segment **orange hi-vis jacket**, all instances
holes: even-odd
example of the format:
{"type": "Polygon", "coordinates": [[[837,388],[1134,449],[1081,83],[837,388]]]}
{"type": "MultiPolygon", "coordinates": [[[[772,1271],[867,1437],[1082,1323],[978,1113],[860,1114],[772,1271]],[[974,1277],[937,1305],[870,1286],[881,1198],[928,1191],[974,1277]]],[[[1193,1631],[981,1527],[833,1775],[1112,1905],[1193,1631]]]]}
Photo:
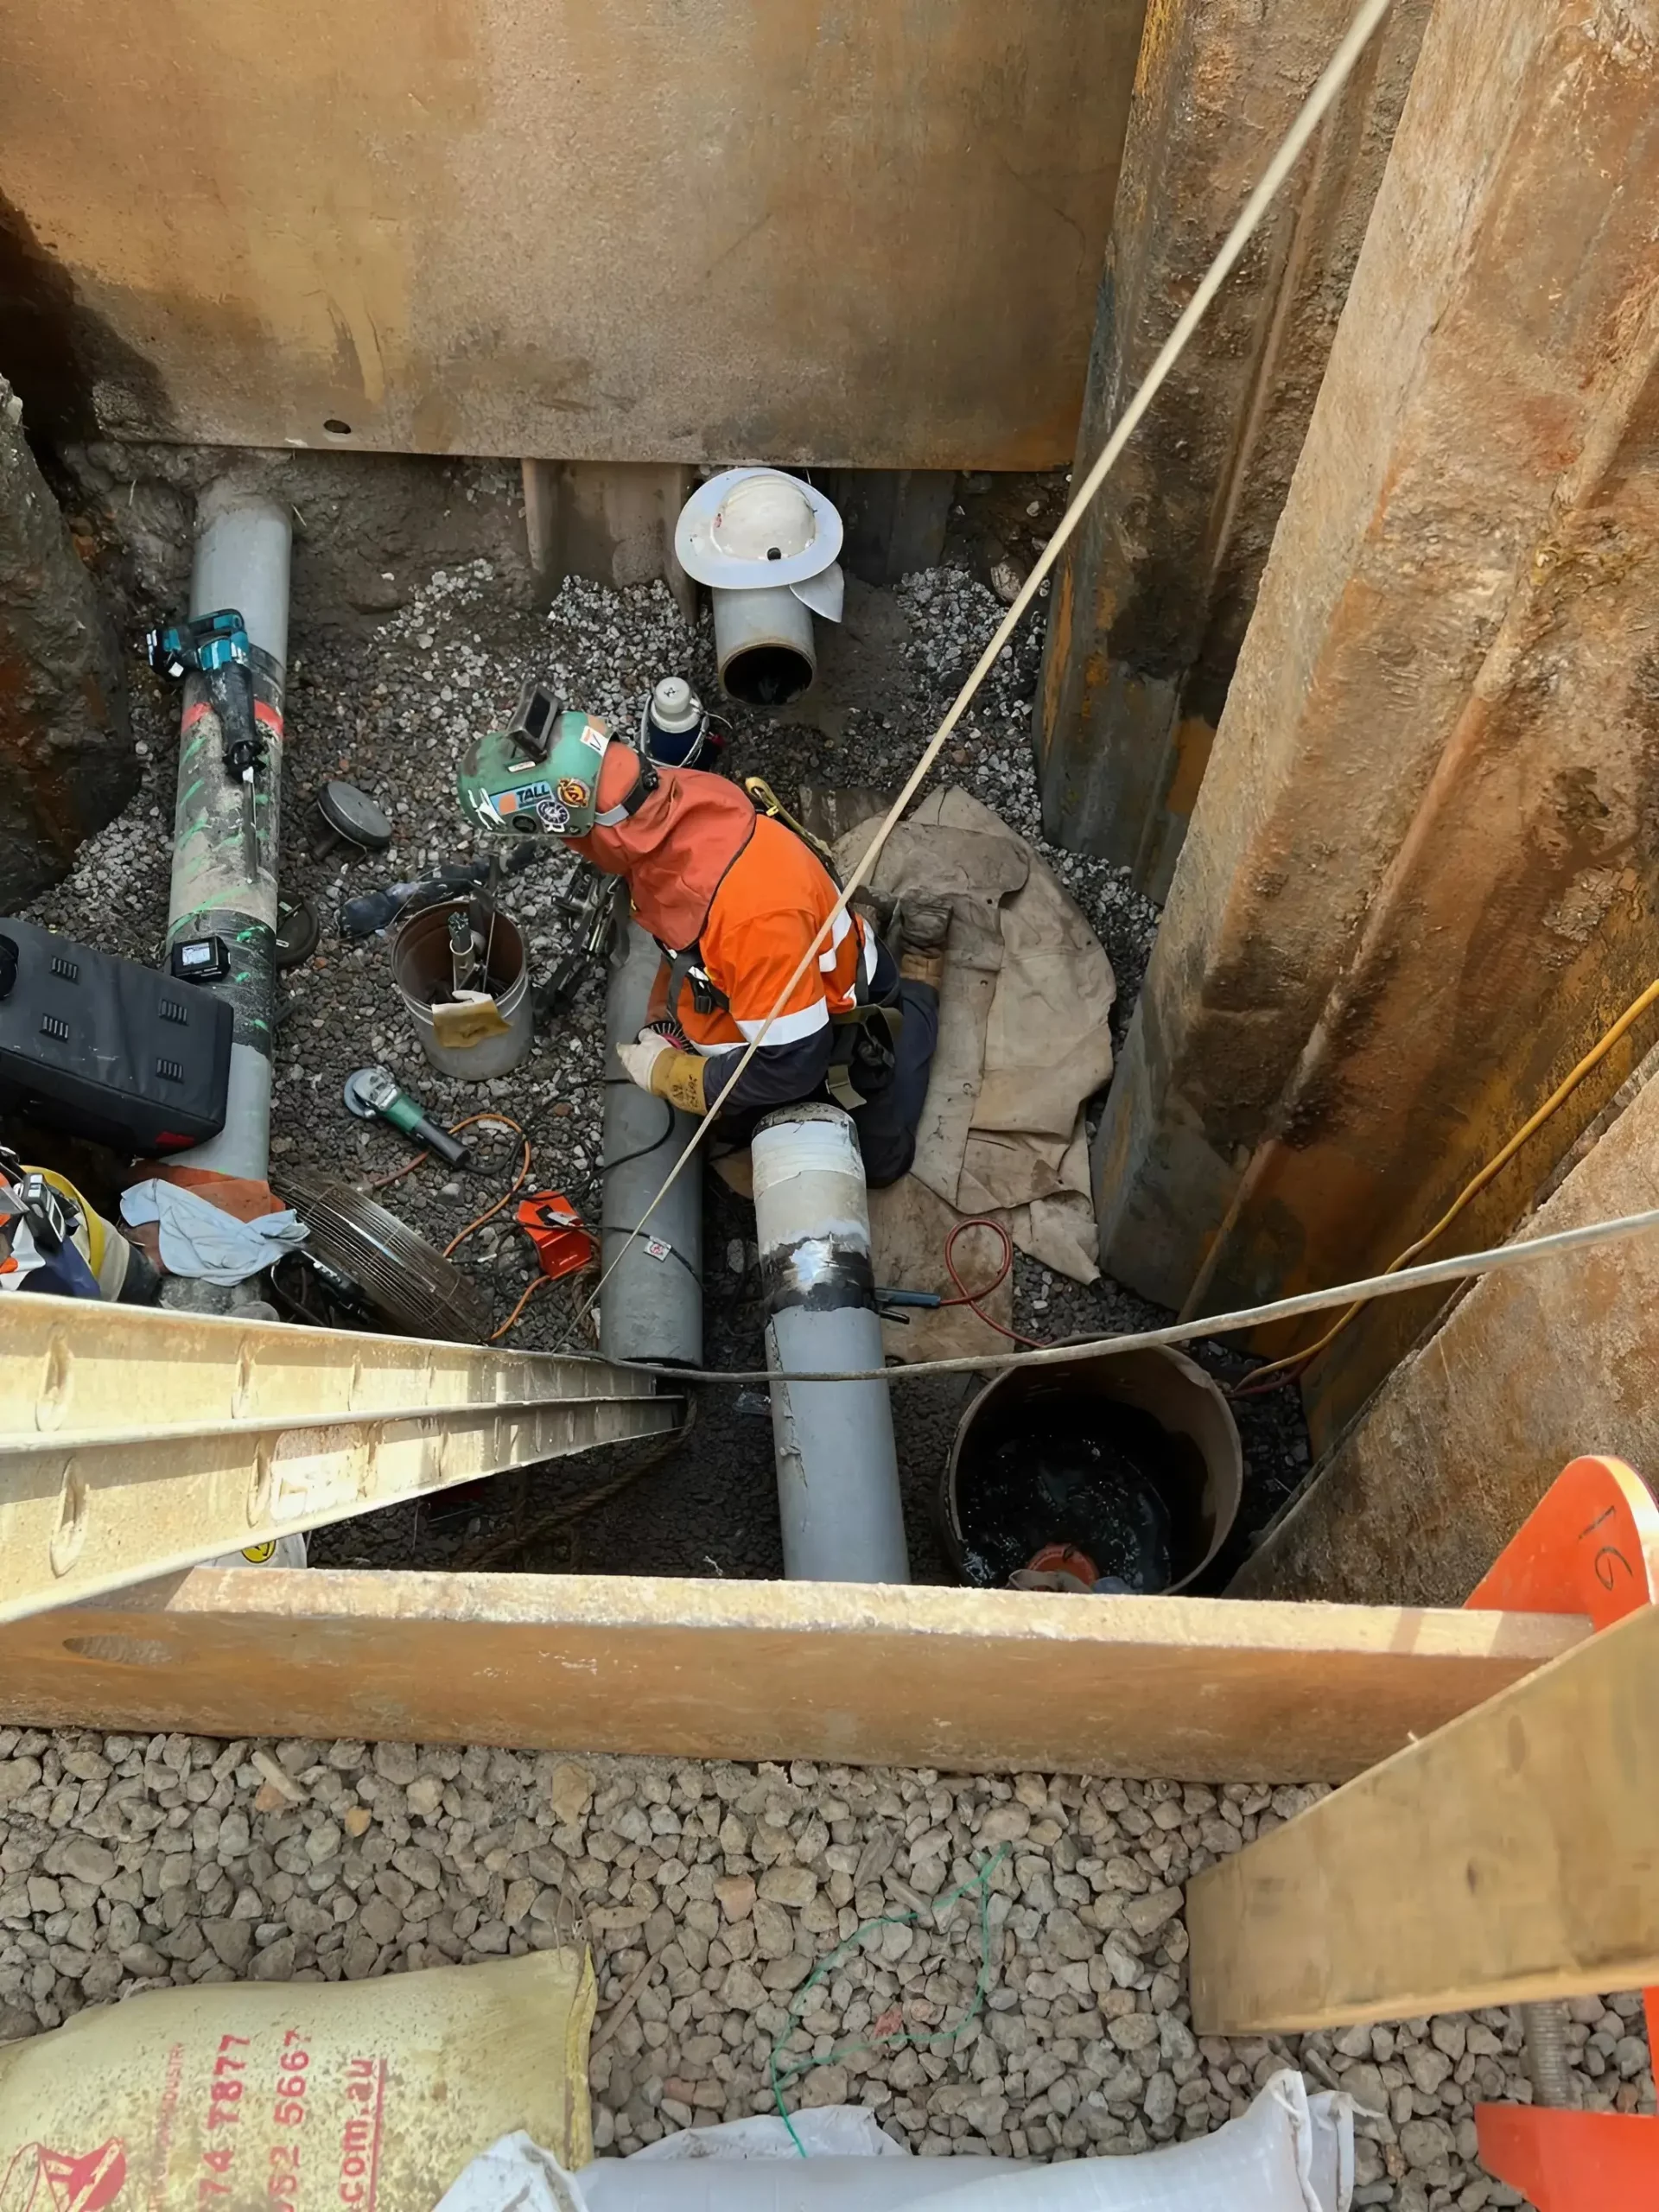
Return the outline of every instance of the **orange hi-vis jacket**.
{"type": "MultiPolygon", "coordinates": [[[[767,1017],[836,903],[836,887],[822,863],[800,837],[779,822],[758,814],[753,835],[730,864],[714,893],[696,950],[699,956],[670,1007],[668,963],[659,973],[650,1008],[653,1020],[671,1012],[692,1047],[712,1061],[741,1049],[765,1032],[766,1041],[728,1103],[758,1105],[808,1095],[830,1059],[832,1018],[868,1000],[878,973],[879,945],[857,915],[843,912],[766,1028],[767,1017]],[[712,986],[700,1012],[698,985],[712,986]]],[[[714,1100],[730,1077],[732,1064],[707,1070],[706,1092],[714,1100]]]]}

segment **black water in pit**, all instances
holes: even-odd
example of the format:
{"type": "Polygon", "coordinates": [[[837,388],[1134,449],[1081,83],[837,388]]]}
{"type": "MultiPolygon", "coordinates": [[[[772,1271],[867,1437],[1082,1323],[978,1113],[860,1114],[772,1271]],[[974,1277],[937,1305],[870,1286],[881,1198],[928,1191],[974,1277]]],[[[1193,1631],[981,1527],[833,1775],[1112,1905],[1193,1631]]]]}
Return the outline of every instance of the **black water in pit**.
{"type": "Polygon", "coordinates": [[[1170,1433],[1148,1413],[1096,1395],[1069,1394],[1052,1402],[987,1410],[963,1440],[957,1469],[956,1493],[963,1580],[976,1587],[1002,1587],[1047,1544],[1070,1544],[1086,1554],[1102,1578],[1113,1578],[1135,1593],[1154,1594],[1184,1579],[1203,1559],[1209,1541],[1202,1455],[1192,1440],[1170,1433]]]}

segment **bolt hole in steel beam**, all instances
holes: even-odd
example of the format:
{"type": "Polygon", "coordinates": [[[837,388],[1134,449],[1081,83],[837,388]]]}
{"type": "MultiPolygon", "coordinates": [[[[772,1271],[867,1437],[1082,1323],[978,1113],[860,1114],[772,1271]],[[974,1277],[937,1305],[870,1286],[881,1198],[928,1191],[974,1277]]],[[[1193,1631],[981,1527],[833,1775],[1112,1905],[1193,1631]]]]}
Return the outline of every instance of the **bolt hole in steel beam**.
{"type": "Polygon", "coordinates": [[[259,1527],[268,1517],[270,1512],[273,1494],[272,1446],[262,1442],[256,1452],[248,1487],[247,1517],[250,1529],[259,1527]]]}
{"type": "Polygon", "coordinates": [[[111,1634],[65,1637],[62,1649],[70,1656],[103,1663],[147,1668],[176,1664],[179,1655],[174,1647],[161,1642],[111,1634]]]}
{"type": "Polygon", "coordinates": [[[322,428],[329,436],[336,438],[346,438],[352,435],[352,426],[339,417],[325,418],[322,428]]]}
{"type": "Polygon", "coordinates": [[[68,1348],[62,1336],[54,1332],[49,1338],[41,1380],[35,1399],[34,1421],[37,1430],[48,1431],[61,1427],[68,1400],[72,1363],[68,1348]]]}
{"type": "Polygon", "coordinates": [[[48,1559],[54,1576],[64,1576],[75,1564],[84,1547],[87,1531],[88,1505],[86,1484],[70,1466],[66,1468],[61,1489],[58,1522],[48,1545],[48,1559]]]}
{"type": "Polygon", "coordinates": [[[15,1618],[433,1491],[605,1444],[667,1432],[683,1419],[683,1399],[599,1361],[364,1336],[347,1340],[322,1331],[41,1298],[13,1300],[0,1376],[0,1620],[15,1618]]]}
{"type": "Polygon", "coordinates": [[[253,1389],[256,1364],[256,1348],[250,1341],[239,1348],[231,1400],[231,1414],[233,1419],[240,1420],[247,1417],[253,1409],[253,1389]]]}

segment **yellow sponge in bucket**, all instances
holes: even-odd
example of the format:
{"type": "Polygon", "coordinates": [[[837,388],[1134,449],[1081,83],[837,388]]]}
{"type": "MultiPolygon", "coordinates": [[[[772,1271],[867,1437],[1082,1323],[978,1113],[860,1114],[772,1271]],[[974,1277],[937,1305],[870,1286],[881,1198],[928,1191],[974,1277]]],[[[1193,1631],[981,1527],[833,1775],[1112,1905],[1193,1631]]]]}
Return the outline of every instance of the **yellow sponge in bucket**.
{"type": "Polygon", "coordinates": [[[467,994],[451,1002],[433,1005],[431,1011],[434,1039],[445,1049],[466,1049],[489,1037],[511,1033],[511,1024],[505,1019],[493,995],[467,994]]]}

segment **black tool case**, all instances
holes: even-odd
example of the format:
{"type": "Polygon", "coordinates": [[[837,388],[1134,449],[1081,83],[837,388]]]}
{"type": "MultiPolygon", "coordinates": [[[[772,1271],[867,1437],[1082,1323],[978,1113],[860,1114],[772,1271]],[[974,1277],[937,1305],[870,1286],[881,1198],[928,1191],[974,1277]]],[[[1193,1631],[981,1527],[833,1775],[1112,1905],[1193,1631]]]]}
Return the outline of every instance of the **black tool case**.
{"type": "Polygon", "coordinates": [[[223,1128],[226,1116],[232,1025],[232,1007],[214,994],[134,962],[96,950],[22,919],[0,918],[0,1109],[26,1113],[31,1119],[139,1156],[167,1154],[203,1142],[223,1128]]]}

